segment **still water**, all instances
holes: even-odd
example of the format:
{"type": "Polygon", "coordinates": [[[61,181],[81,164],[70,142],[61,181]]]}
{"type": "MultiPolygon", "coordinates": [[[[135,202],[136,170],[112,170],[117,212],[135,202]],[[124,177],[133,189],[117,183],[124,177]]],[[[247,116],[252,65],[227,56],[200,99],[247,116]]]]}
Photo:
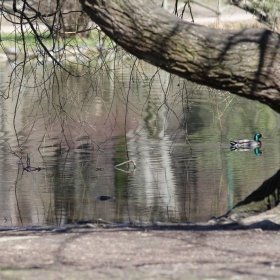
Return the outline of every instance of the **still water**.
{"type": "Polygon", "coordinates": [[[102,219],[107,221],[120,223],[133,222],[170,222],[205,221],[212,217],[224,214],[258,187],[279,169],[280,150],[279,140],[279,116],[266,106],[223,92],[196,85],[168,74],[144,63],[128,63],[113,65],[114,71],[104,70],[78,78],[70,77],[57,70],[56,77],[41,83],[43,75],[38,68],[36,73],[25,71],[22,87],[15,86],[8,93],[6,89],[11,77],[15,83],[15,75],[9,65],[1,65],[0,76],[5,99],[1,99],[1,137],[0,226],[37,225],[61,225],[78,221],[102,219]],[[252,152],[232,152],[229,148],[229,141],[236,138],[252,138],[257,131],[264,135],[262,153],[259,157],[252,152]],[[136,169],[132,163],[114,167],[128,160],[136,162],[136,169]]]}

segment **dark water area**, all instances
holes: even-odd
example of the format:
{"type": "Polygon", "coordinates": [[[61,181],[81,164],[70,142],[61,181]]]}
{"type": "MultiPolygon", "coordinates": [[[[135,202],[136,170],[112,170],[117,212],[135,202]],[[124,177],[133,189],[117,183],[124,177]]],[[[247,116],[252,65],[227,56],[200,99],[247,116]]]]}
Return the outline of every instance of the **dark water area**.
{"type": "MultiPolygon", "coordinates": [[[[0,100],[1,109],[0,194],[0,226],[37,225],[61,225],[78,221],[102,219],[110,222],[131,223],[206,221],[212,217],[224,214],[258,187],[279,169],[280,154],[279,143],[279,116],[267,106],[223,92],[196,85],[168,74],[144,63],[132,68],[128,62],[114,71],[101,71],[93,77],[89,75],[79,78],[61,76],[53,86],[50,81],[42,85],[30,72],[20,89],[15,87],[9,98],[0,100]],[[241,138],[252,138],[256,132],[262,133],[262,155],[256,156],[254,151],[242,152],[229,151],[229,140],[241,138]],[[132,163],[114,167],[129,160],[136,162],[136,169],[132,163]],[[16,105],[15,132],[13,119],[16,105]]],[[[2,65],[0,72],[3,86],[8,83],[12,72],[8,65],[2,65]]]]}

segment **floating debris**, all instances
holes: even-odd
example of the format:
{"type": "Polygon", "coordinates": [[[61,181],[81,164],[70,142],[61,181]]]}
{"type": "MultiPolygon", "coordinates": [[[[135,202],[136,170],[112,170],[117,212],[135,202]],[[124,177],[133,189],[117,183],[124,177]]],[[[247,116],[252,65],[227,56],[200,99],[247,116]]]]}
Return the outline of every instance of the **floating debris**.
{"type": "Polygon", "coordinates": [[[96,197],[97,200],[104,201],[112,199],[115,199],[115,197],[109,196],[100,196],[96,197]]]}
{"type": "Polygon", "coordinates": [[[104,171],[104,168],[102,168],[96,167],[96,171],[104,171]]]}
{"type": "Polygon", "coordinates": [[[118,167],[128,163],[133,163],[134,167],[134,170],[136,168],[136,164],[134,160],[129,160],[127,161],[126,161],[117,165],[114,166],[117,167],[118,167]]]}

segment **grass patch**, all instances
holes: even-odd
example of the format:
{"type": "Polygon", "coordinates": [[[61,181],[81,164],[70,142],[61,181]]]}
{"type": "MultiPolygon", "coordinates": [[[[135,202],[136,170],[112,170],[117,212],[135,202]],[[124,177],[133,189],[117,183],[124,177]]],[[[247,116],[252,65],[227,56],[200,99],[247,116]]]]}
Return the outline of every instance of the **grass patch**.
{"type": "Polygon", "coordinates": [[[98,30],[93,30],[85,37],[78,34],[66,37],[58,37],[54,35],[49,32],[41,33],[40,37],[36,38],[33,33],[29,32],[25,32],[24,35],[20,32],[6,33],[0,33],[0,44],[5,48],[17,46],[20,48],[25,44],[26,49],[32,48],[37,47],[35,48],[41,47],[41,43],[45,45],[49,49],[68,47],[77,47],[83,45],[88,47],[86,48],[92,48],[98,45],[102,45],[104,47],[109,47],[112,45],[112,41],[106,36],[98,30]]]}

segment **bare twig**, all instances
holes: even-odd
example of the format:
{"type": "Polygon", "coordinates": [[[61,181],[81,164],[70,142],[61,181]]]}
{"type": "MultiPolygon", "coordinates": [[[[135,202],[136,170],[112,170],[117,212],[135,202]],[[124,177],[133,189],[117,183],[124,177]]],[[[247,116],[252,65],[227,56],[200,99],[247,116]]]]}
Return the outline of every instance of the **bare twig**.
{"type": "Polygon", "coordinates": [[[134,170],[136,168],[136,164],[134,160],[130,160],[126,161],[117,165],[114,166],[117,167],[118,167],[131,162],[131,164],[132,162],[134,166],[134,170]]]}

